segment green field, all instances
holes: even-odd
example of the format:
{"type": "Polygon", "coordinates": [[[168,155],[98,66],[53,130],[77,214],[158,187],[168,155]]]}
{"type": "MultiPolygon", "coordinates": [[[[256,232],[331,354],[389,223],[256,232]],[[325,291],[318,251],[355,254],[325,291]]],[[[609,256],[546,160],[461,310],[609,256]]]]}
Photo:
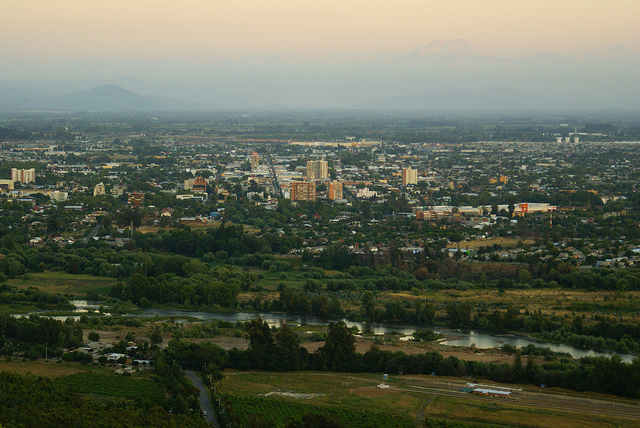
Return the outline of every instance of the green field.
{"type": "Polygon", "coordinates": [[[233,403],[233,413],[241,419],[241,426],[251,426],[257,422],[272,427],[283,428],[292,421],[301,421],[305,415],[316,417],[320,415],[339,425],[357,428],[372,427],[388,428],[397,427],[415,427],[414,420],[406,416],[345,407],[312,404],[290,401],[285,399],[257,397],[234,395],[224,397],[233,403]]]}
{"type": "Polygon", "coordinates": [[[34,287],[44,292],[53,293],[86,294],[91,292],[95,292],[102,295],[106,295],[110,291],[111,287],[117,283],[117,279],[106,277],[99,277],[88,275],[77,275],[60,272],[45,272],[41,273],[33,273],[29,279],[17,279],[9,280],[10,284],[20,289],[25,289],[30,287],[34,287]]]}
{"type": "MultiPolygon", "coordinates": [[[[521,427],[638,427],[637,418],[582,411],[579,405],[572,409],[542,408],[521,403],[519,397],[506,401],[500,398],[482,398],[460,393],[457,386],[453,388],[454,394],[436,393],[432,386],[422,381],[433,382],[428,376],[393,377],[386,382],[393,388],[381,389],[375,387],[382,381],[381,376],[367,374],[313,373],[249,373],[227,373],[217,389],[232,402],[233,413],[242,419],[244,427],[250,422],[261,421],[270,426],[285,426],[287,418],[300,419],[303,414],[322,414],[345,426],[417,426],[418,419],[428,427],[467,427],[490,426],[521,427]],[[295,398],[278,393],[284,392],[316,395],[309,398],[295,398]],[[267,397],[260,396],[270,392],[275,393],[267,397]]],[[[448,382],[442,378],[439,389],[448,382]]]]}
{"type": "Polygon", "coordinates": [[[137,401],[148,401],[158,404],[164,402],[166,395],[161,385],[154,381],[145,377],[117,375],[111,373],[90,371],[85,371],[60,378],[60,382],[68,387],[74,392],[82,394],[102,395],[137,401]]]}
{"type": "Polygon", "coordinates": [[[264,420],[271,426],[284,426],[287,418],[299,419],[303,414],[322,414],[345,426],[371,427],[382,426],[415,426],[415,418],[420,408],[420,399],[415,395],[380,390],[374,386],[380,381],[379,376],[366,375],[354,377],[346,375],[323,373],[239,373],[226,376],[219,389],[232,397],[234,411],[244,422],[251,420],[253,414],[265,414],[264,420]],[[276,394],[263,398],[257,395],[283,391],[306,394],[316,394],[312,399],[298,399],[286,397],[276,394]]]}

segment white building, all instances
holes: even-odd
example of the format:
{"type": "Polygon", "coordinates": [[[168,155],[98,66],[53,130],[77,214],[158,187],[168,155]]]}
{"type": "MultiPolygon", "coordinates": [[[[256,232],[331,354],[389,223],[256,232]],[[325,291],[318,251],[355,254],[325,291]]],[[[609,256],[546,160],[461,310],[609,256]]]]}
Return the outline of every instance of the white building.
{"type": "Polygon", "coordinates": [[[96,196],[101,196],[106,194],[106,189],[104,183],[100,182],[94,188],[93,195],[96,196]]]}
{"type": "Polygon", "coordinates": [[[51,200],[59,202],[62,202],[67,201],[68,197],[68,193],[64,191],[55,190],[55,191],[50,192],[49,196],[51,200]]]}
{"type": "Polygon", "coordinates": [[[20,182],[25,184],[35,182],[35,168],[29,169],[23,169],[11,168],[11,179],[15,182],[20,182]]]}
{"type": "Polygon", "coordinates": [[[308,180],[324,179],[328,178],[328,165],[327,161],[323,160],[319,160],[317,161],[307,161],[306,174],[308,180]]]}
{"type": "Polygon", "coordinates": [[[417,170],[410,168],[403,168],[402,171],[402,183],[404,186],[409,185],[416,185],[417,183],[417,170]]]}

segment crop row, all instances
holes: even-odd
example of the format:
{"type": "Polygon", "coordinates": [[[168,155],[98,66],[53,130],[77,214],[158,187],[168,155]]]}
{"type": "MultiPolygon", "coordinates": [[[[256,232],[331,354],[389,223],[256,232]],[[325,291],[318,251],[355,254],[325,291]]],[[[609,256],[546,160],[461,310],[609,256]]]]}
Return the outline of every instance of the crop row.
{"type": "Polygon", "coordinates": [[[322,406],[313,404],[292,402],[285,399],[267,398],[231,395],[227,397],[233,404],[233,414],[242,420],[242,426],[247,426],[259,419],[270,426],[283,428],[292,421],[302,421],[303,417],[312,418],[326,418],[340,425],[359,428],[372,427],[384,428],[389,427],[413,427],[415,423],[408,417],[386,413],[370,412],[362,410],[339,407],[322,406]]]}
{"type": "Polygon", "coordinates": [[[68,386],[74,392],[84,394],[106,395],[135,400],[148,400],[159,402],[165,399],[165,394],[163,388],[156,382],[128,377],[103,374],[97,374],[89,372],[82,372],[62,378],[62,383],[68,386]]]}

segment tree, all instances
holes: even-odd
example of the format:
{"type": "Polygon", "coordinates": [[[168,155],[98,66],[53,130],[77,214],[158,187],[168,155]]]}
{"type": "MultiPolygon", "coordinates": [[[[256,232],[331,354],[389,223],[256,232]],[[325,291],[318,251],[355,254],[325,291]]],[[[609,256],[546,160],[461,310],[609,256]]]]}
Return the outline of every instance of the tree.
{"type": "Polygon", "coordinates": [[[471,304],[467,302],[460,303],[456,302],[452,302],[447,305],[447,313],[450,325],[454,327],[462,327],[470,325],[471,319],[471,304]]]}
{"type": "Polygon", "coordinates": [[[160,329],[156,329],[149,335],[149,339],[150,339],[152,344],[154,345],[158,345],[162,343],[163,341],[163,337],[159,330],[160,329]]]}
{"type": "Polygon", "coordinates": [[[275,341],[272,334],[271,328],[266,321],[259,319],[255,320],[251,320],[246,326],[249,336],[250,343],[249,346],[250,355],[253,361],[253,366],[261,369],[272,368],[275,361],[275,341]]]}
{"type": "Polygon", "coordinates": [[[99,341],[100,339],[100,334],[94,331],[92,331],[88,333],[88,339],[93,342],[99,341]]]}
{"type": "Polygon", "coordinates": [[[0,240],[0,247],[5,248],[11,250],[14,248],[15,243],[14,238],[12,234],[8,233],[3,236],[0,240]]]}
{"type": "Polygon", "coordinates": [[[47,233],[55,233],[62,229],[62,222],[58,214],[59,213],[54,212],[48,216],[46,223],[47,227],[47,233]]]}
{"type": "Polygon", "coordinates": [[[324,345],[320,350],[324,363],[330,370],[339,371],[346,371],[350,369],[352,361],[355,355],[355,338],[342,320],[336,323],[330,322],[328,326],[328,331],[327,338],[324,345]]]}
{"type": "Polygon", "coordinates": [[[281,370],[298,370],[302,369],[301,364],[301,359],[299,341],[297,336],[287,324],[283,324],[280,329],[280,331],[276,334],[278,362],[281,370]]]}
{"type": "Polygon", "coordinates": [[[361,307],[367,317],[367,318],[371,319],[373,317],[375,310],[375,302],[373,293],[370,291],[366,291],[363,295],[361,301],[361,307]]]}
{"type": "Polygon", "coordinates": [[[138,208],[134,208],[129,206],[125,206],[118,213],[118,223],[122,225],[127,226],[140,227],[142,219],[142,214],[138,208]]]}

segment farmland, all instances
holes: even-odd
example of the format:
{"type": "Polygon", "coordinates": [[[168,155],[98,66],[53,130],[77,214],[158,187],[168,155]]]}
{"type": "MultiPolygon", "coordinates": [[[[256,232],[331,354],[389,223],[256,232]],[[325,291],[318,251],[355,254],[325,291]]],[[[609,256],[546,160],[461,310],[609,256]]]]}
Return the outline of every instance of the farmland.
{"type": "Polygon", "coordinates": [[[146,377],[134,376],[136,377],[120,376],[104,372],[108,369],[81,372],[63,377],[60,381],[74,392],[82,394],[103,395],[132,400],[142,400],[152,402],[157,404],[165,401],[166,395],[160,384],[146,377]]]}
{"type": "Polygon", "coordinates": [[[387,382],[388,390],[375,387],[382,382],[381,376],[326,373],[291,373],[281,374],[259,373],[228,373],[218,388],[233,404],[233,408],[243,421],[252,420],[252,415],[260,414],[265,415],[263,420],[272,422],[276,426],[283,426],[281,420],[276,418],[276,413],[296,418],[305,413],[320,413],[324,415],[335,415],[335,421],[343,417],[334,410],[338,407],[355,415],[376,415],[379,423],[373,424],[363,416],[360,426],[381,426],[389,420],[392,426],[415,426],[415,422],[443,421],[458,423],[462,426],[486,426],[565,427],[630,427],[637,426],[640,414],[634,403],[624,400],[611,401],[611,396],[589,396],[558,390],[550,390],[541,395],[536,388],[528,388],[507,400],[496,398],[474,396],[460,392],[460,387],[466,383],[458,379],[437,378],[420,376],[393,377],[387,382]],[[300,399],[277,393],[278,391],[305,394],[316,394],[312,398],[300,399]],[[268,397],[258,397],[270,392],[276,392],[268,397]]]}

